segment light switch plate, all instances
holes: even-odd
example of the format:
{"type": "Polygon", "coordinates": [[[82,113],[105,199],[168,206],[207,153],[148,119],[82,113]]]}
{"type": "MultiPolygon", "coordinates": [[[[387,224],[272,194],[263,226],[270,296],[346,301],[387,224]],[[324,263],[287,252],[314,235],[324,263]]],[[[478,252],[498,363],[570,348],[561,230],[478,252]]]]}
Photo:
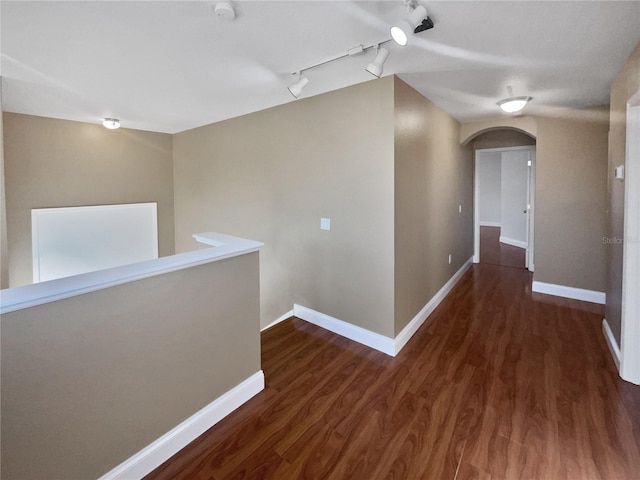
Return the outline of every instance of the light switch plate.
{"type": "Polygon", "coordinates": [[[331,226],[331,222],[330,218],[321,218],[320,222],[320,226],[321,230],[330,230],[331,226]]]}

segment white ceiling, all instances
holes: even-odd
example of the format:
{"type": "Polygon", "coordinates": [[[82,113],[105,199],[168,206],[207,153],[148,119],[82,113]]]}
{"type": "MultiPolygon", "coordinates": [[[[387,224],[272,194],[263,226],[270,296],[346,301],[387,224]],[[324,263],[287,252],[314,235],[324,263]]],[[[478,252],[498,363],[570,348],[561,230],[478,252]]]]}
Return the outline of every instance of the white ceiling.
{"type": "MultiPolygon", "coordinates": [[[[407,13],[402,1],[233,1],[238,13],[234,21],[219,19],[212,10],[215,1],[193,2],[146,1],[136,2],[106,1],[42,2],[0,1],[3,91],[3,108],[7,111],[98,123],[103,116],[120,118],[124,127],[173,133],[293,101],[286,87],[296,79],[290,72],[344,53],[357,44],[372,44],[389,38],[389,24],[407,13]]],[[[531,95],[533,99],[525,112],[532,114],[563,107],[584,107],[608,103],[611,83],[627,57],[640,40],[640,1],[546,1],[422,1],[436,27],[413,37],[408,47],[386,44],[390,52],[383,75],[396,74],[460,121],[500,115],[495,102],[507,96],[507,84],[513,88],[514,95],[531,95]]],[[[305,72],[310,81],[301,98],[373,79],[364,69],[376,54],[373,49],[360,56],[345,58],[305,72]]]]}

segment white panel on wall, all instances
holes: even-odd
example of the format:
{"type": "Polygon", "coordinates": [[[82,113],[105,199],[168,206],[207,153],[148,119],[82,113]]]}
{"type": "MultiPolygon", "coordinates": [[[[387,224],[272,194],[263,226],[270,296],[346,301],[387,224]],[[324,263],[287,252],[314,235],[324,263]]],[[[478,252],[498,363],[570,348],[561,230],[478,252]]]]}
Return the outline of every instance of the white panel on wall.
{"type": "Polygon", "coordinates": [[[513,244],[520,244],[524,247],[527,243],[527,228],[528,212],[527,214],[528,163],[530,156],[529,149],[525,150],[510,150],[502,153],[502,218],[501,241],[513,244]]]}
{"type": "Polygon", "coordinates": [[[32,209],[33,282],[35,283],[137,262],[158,258],[157,203],[141,203],[135,204],[91,206],[58,208],[32,209]]]}
{"type": "Polygon", "coordinates": [[[481,226],[500,226],[501,222],[501,152],[478,152],[477,160],[478,162],[477,168],[479,221],[481,226]]]}

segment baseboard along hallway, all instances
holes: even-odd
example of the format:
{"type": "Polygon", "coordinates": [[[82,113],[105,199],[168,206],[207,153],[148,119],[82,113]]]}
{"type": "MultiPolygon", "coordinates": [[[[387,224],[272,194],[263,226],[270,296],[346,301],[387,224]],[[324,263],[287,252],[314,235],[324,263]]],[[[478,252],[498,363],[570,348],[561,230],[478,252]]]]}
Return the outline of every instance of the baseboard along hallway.
{"type": "Polygon", "coordinates": [[[267,388],[148,475],[146,479],[381,479],[386,478],[456,480],[471,479],[637,479],[640,466],[640,387],[621,381],[601,332],[604,306],[531,292],[531,275],[527,270],[475,263],[396,357],[391,357],[294,317],[262,332],[262,364],[267,388]]]}

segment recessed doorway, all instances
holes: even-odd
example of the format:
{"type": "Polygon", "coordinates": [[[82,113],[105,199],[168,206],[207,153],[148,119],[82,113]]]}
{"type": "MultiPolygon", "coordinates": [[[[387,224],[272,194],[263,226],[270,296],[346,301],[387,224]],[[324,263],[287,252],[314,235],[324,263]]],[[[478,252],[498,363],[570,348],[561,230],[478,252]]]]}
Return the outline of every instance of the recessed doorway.
{"type": "Polygon", "coordinates": [[[484,263],[533,270],[533,226],[535,175],[535,146],[480,149],[475,153],[474,209],[475,240],[474,263],[484,263]]]}

